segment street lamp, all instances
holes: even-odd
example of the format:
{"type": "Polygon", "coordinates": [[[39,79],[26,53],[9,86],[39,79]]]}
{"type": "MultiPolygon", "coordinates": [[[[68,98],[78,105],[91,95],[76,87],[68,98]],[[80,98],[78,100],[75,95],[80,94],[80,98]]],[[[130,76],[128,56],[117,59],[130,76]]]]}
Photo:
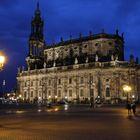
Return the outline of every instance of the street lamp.
{"type": "Polygon", "coordinates": [[[19,96],[20,100],[22,97],[21,93],[19,96]]]}
{"type": "Polygon", "coordinates": [[[5,62],[5,57],[3,53],[1,51],[0,54],[0,70],[2,70],[5,62]]]}
{"type": "Polygon", "coordinates": [[[50,99],[52,98],[49,94],[48,99],[49,102],[53,100],[50,99]]]}
{"type": "Polygon", "coordinates": [[[124,92],[128,93],[127,94],[127,104],[128,102],[128,95],[131,90],[131,87],[128,85],[124,85],[123,88],[124,92]]]}
{"type": "Polygon", "coordinates": [[[55,96],[55,102],[57,102],[57,100],[58,96],[56,94],[55,96]]]}

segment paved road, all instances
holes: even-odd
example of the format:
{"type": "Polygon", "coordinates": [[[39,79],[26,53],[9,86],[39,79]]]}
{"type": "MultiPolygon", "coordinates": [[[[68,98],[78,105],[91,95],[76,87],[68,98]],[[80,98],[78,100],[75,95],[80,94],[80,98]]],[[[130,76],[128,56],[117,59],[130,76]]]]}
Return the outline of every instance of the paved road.
{"type": "Polygon", "coordinates": [[[49,109],[45,107],[36,107],[23,109],[0,109],[0,140],[140,140],[140,114],[138,109],[137,116],[130,115],[129,117],[127,114],[127,110],[123,107],[105,107],[97,108],[93,109],[86,106],[56,106],[49,109]]]}

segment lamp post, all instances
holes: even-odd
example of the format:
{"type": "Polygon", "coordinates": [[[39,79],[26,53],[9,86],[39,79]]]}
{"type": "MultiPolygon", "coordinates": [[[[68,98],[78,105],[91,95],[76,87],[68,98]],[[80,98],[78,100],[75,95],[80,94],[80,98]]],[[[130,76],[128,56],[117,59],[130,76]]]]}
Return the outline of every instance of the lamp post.
{"type": "MultiPolygon", "coordinates": [[[[0,51],[0,71],[2,71],[4,66],[5,61],[5,57],[3,52],[0,51]]],[[[2,92],[3,95],[1,96],[4,96],[4,92],[5,80],[3,82],[3,88],[2,86],[3,94],[2,92]]]]}
{"type": "Polygon", "coordinates": [[[127,104],[128,102],[128,95],[131,90],[131,87],[128,85],[124,85],[123,88],[124,92],[128,93],[127,94],[127,104]]]}
{"type": "Polygon", "coordinates": [[[3,53],[1,51],[0,54],[0,72],[2,70],[5,62],[5,57],[3,53]]]}
{"type": "Polygon", "coordinates": [[[55,96],[55,103],[57,103],[57,100],[58,96],[56,94],[55,96]]]}

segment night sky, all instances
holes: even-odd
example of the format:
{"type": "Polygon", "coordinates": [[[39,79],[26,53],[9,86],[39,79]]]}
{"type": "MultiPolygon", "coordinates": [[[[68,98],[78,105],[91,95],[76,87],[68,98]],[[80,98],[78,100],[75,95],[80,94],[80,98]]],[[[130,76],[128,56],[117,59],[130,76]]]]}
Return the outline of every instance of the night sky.
{"type": "MultiPolygon", "coordinates": [[[[124,31],[125,41],[125,59],[128,60],[131,53],[140,58],[140,48],[139,44],[140,40],[140,0],[78,0],[39,0],[41,13],[44,19],[45,23],[44,32],[47,45],[55,42],[59,42],[61,35],[65,40],[69,39],[70,34],[75,38],[79,37],[79,32],[84,36],[88,35],[90,30],[94,33],[101,33],[101,30],[104,29],[106,33],[115,33],[115,29],[119,29],[120,34],[124,31]]],[[[31,29],[31,20],[34,14],[35,8],[36,10],[37,0],[0,0],[0,50],[3,50],[7,56],[7,60],[5,68],[0,74],[0,92],[2,92],[2,82],[4,78],[6,80],[6,84],[4,88],[3,87],[4,92],[10,90],[14,89],[16,86],[16,78],[17,68],[25,64],[25,57],[27,56],[28,48],[28,39],[31,29]]]]}

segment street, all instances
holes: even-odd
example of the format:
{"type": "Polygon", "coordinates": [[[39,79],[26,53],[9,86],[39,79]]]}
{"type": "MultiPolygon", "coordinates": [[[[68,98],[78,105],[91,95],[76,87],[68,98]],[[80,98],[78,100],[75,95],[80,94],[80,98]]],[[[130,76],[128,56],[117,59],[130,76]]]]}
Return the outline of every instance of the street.
{"type": "Polygon", "coordinates": [[[79,140],[77,139],[84,140],[138,140],[140,136],[140,113],[138,108],[137,111],[137,116],[132,115],[128,116],[127,111],[124,107],[111,107],[111,106],[96,108],[90,108],[87,106],[81,105],[77,106],[73,105],[71,106],[66,105],[62,106],[55,106],[51,108],[43,107],[38,106],[38,107],[22,109],[14,109],[8,108],[4,109],[0,109],[0,140],[79,140]]]}

